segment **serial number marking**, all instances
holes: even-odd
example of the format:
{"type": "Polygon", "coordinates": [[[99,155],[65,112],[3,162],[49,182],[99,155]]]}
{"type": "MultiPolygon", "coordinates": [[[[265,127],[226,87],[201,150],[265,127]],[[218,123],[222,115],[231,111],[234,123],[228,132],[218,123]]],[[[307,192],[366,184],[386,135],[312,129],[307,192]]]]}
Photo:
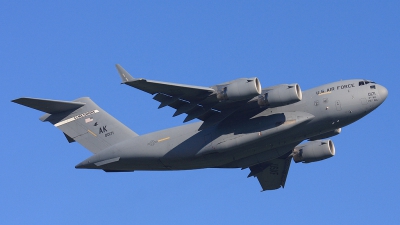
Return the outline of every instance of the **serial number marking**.
{"type": "Polygon", "coordinates": [[[378,101],[378,97],[375,92],[369,92],[368,95],[368,101],[369,103],[374,101],[378,101]]]}
{"type": "Polygon", "coordinates": [[[106,132],[105,137],[108,137],[114,134],[113,130],[112,132],[107,133],[106,132]]]}

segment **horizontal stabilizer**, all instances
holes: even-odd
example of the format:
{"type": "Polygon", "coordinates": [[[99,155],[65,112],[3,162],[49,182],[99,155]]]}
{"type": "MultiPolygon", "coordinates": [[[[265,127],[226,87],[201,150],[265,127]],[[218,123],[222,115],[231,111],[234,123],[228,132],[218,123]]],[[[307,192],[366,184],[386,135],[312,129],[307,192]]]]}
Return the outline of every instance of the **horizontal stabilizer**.
{"type": "Polygon", "coordinates": [[[54,100],[43,99],[33,98],[17,98],[19,99],[12,100],[12,102],[26,106],[37,110],[51,114],[59,113],[62,112],[70,110],[74,110],[79,108],[85,105],[85,103],[77,102],[64,101],[54,100]]]}

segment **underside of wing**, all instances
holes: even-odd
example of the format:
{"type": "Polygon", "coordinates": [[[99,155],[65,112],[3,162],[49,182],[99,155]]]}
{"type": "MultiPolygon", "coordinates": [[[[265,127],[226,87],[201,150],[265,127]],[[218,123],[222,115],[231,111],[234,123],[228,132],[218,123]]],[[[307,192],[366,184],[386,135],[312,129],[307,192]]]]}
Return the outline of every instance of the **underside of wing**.
{"type": "Polygon", "coordinates": [[[144,79],[135,79],[125,70],[118,64],[116,66],[122,80],[122,83],[138,89],[148,93],[154,95],[153,99],[160,102],[159,108],[167,106],[174,108],[176,110],[173,116],[177,116],[184,113],[188,116],[183,120],[186,122],[196,118],[204,122],[200,129],[204,129],[217,123],[223,120],[233,113],[247,101],[239,101],[235,102],[219,101],[217,97],[217,93],[215,89],[207,87],[180,84],[156,81],[144,79]]]}

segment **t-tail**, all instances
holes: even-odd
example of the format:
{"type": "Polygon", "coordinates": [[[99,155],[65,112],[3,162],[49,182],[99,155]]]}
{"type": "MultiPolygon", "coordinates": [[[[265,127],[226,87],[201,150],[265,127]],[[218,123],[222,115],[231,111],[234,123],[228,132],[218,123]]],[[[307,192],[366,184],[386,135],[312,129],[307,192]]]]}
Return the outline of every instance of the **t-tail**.
{"type": "Polygon", "coordinates": [[[48,121],[63,132],[69,142],[77,142],[95,154],[113,145],[139,135],[130,129],[102,109],[89,98],[87,96],[73,101],[64,101],[30,98],[21,98],[13,100],[13,102],[47,113],[40,118],[41,121],[48,121]]]}

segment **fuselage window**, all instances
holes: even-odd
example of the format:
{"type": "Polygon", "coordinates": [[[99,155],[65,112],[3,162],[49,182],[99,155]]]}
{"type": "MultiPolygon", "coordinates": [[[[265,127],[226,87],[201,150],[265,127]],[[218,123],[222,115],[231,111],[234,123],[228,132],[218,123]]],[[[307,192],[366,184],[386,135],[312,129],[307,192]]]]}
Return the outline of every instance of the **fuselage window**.
{"type": "Polygon", "coordinates": [[[371,84],[370,89],[376,89],[375,85],[372,85],[371,84]]]}
{"type": "Polygon", "coordinates": [[[359,87],[360,86],[364,85],[364,81],[360,81],[359,83],[359,87]]]}

